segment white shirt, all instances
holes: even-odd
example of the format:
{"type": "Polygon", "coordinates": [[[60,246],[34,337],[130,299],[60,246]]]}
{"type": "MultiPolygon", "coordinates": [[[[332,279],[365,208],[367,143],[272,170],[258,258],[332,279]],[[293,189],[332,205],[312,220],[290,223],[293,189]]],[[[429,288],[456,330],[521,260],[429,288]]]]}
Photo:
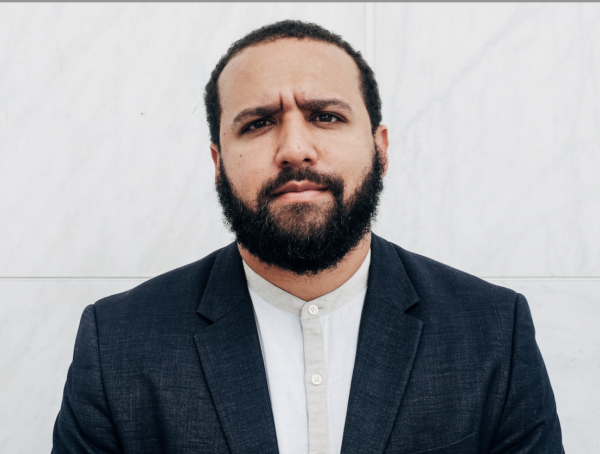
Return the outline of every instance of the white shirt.
{"type": "Polygon", "coordinates": [[[255,314],[266,372],[280,454],[335,454],[340,453],[357,346],[359,326],[366,293],[370,258],[370,250],[359,270],[341,286],[328,294],[308,302],[302,300],[273,285],[258,275],[244,261],[244,267],[255,314]]]}

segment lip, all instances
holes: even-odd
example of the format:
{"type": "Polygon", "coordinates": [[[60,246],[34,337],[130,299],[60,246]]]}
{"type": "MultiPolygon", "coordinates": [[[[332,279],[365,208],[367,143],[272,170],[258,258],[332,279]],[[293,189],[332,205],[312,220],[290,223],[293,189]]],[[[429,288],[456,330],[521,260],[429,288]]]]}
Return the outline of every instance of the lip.
{"type": "Polygon", "coordinates": [[[276,189],[271,195],[277,200],[281,202],[295,203],[312,202],[316,201],[322,197],[327,193],[327,186],[321,185],[305,180],[301,181],[291,181],[276,189]]]}
{"type": "Polygon", "coordinates": [[[305,180],[301,181],[291,181],[287,183],[275,190],[271,195],[276,196],[282,195],[288,193],[299,193],[307,191],[325,191],[327,188],[327,186],[321,185],[310,181],[305,180]]]}

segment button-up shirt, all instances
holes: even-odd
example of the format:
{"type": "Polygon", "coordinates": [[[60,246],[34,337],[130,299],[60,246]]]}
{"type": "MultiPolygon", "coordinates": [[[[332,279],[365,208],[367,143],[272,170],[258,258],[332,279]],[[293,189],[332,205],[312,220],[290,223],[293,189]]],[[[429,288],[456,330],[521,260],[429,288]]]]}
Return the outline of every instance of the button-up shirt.
{"type": "Polygon", "coordinates": [[[244,266],[250,294],[253,304],[268,383],[279,449],[280,454],[335,454],[340,452],[357,345],[360,320],[366,294],[370,257],[370,251],[358,271],[340,287],[330,293],[308,302],[298,298],[275,286],[257,274],[244,262],[244,266]]]}

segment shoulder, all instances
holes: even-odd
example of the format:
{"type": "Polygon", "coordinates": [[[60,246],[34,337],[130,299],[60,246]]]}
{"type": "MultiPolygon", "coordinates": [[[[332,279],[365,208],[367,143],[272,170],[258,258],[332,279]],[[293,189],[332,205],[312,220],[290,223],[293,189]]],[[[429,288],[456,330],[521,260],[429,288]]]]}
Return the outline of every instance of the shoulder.
{"type": "Polygon", "coordinates": [[[123,321],[142,320],[160,313],[165,314],[172,314],[186,312],[195,312],[203,294],[215,261],[222,248],[197,261],[173,270],[153,278],[127,291],[109,296],[99,300],[93,305],[98,321],[119,319],[123,321]]]}
{"type": "Polygon", "coordinates": [[[500,335],[512,332],[518,303],[527,305],[524,297],[513,290],[493,284],[470,274],[418,254],[406,250],[396,245],[392,244],[420,301],[411,310],[411,315],[426,321],[432,326],[477,326],[483,330],[501,331],[500,335]]]}
{"type": "Polygon", "coordinates": [[[504,287],[495,285],[480,278],[432,259],[406,250],[397,245],[392,244],[402,263],[412,284],[418,292],[449,297],[460,297],[464,299],[476,299],[483,298],[494,300],[510,300],[514,301],[517,295],[514,291],[504,287]]]}

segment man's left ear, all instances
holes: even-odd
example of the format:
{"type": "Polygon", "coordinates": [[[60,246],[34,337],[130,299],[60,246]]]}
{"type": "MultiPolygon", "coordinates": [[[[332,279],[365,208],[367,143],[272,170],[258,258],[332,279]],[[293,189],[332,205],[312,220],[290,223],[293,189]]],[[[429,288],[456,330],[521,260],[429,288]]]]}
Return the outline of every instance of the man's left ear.
{"type": "Polygon", "coordinates": [[[384,168],[382,177],[386,175],[388,168],[388,150],[389,146],[388,129],[385,125],[379,125],[376,130],[374,134],[374,139],[383,162],[384,168]]]}
{"type": "Polygon", "coordinates": [[[220,150],[218,145],[214,143],[211,143],[210,147],[212,160],[213,160],[215,168],[215,182],[217,182],[220,174],[220,150]]]}

